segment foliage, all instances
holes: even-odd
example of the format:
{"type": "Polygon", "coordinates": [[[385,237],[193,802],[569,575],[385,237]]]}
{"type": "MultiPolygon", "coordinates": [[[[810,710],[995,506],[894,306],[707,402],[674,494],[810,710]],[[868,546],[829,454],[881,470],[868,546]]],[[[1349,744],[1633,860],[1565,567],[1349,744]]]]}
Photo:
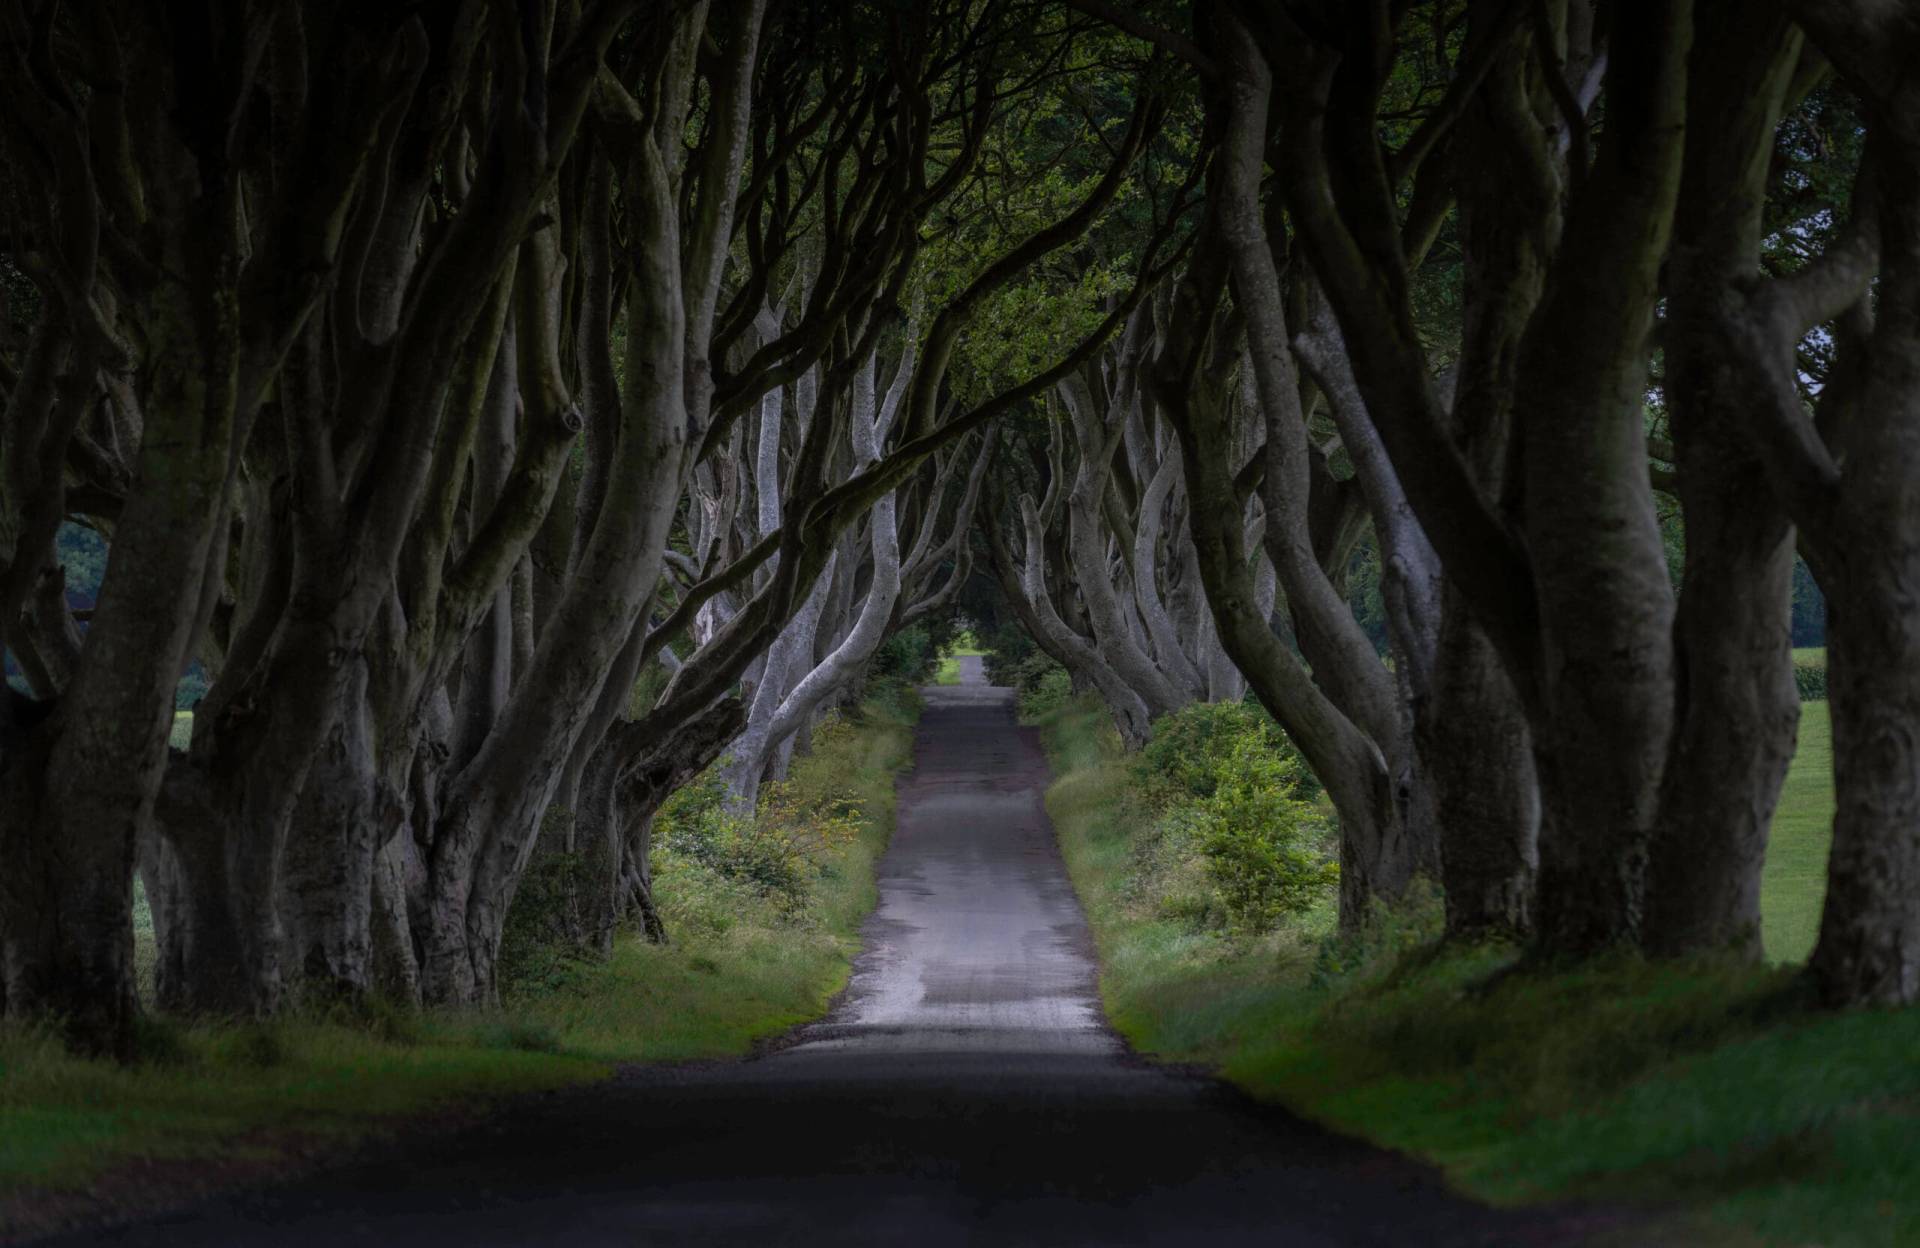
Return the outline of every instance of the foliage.
{"type": "MultiPolygon", "coordinates": [[[[1264,750],[1276,753],[1293,753],[1293,747],[1268,713],[1255,702],[1221,703],[1195,703],[1156,722],[1151,740],[1132,762],[1132,776],[1145,790],[1165,801],[1168,792],[1183,798],[1203,798],[1212,796],[1237,744],[1246,738],[1254,741],[1264,750]]],[[[1311,783],[1309,771],[1299,767],[1297,782],[1311,783]]]]}
{"type": "MultiPolygon", "coordinates": [[[[1259,707],[1238,703],[1195,704],[1157,721],[1148,747],[1119,768],[1128,805],[1145,813],[1128,838],[1120,888],[1140,913],[1239,941],[1269,935],[1331,907],[1338,877],[1329,820],[1303,762],[1278,727],[1259,707]]],[[[1073,722],[1086,708],[1076,701],[1054,712],[1047,724],[1073,722]]]]}
{"type": "MultiPolygon", "coordinates": [[[[569,935],[581,888],[592,883],[593,876],[581,854],[568,852],[539,854],[522,876],[503,926],[497,969],[503,993],[510,996],[553,989],[566,981],[580,956],[569,935]]],[[[540,832],[543,843],[565,833],[563,812],[551,811],[540,832]]]]}
{"type": "Polygon", "coordinates": [[[892,678],[916,684],[926,682],[933,673],[939,657],[939,649],[927,627],[922,623],[895,633],[878,647],[869,667],[871,675],[878,678],[892,678]]]}
{"type": "Polygon", "coordinates": [[[1073,696],[1072,680],[1068,672],[1048,657],[1043,655],[1029,660],[1018,675],[1017,708],[1022,721],[1032,722],[1041,718],[1067,703],[1073,696]]]}
{"type": "Polygon", "coordinates": [[[1026,722],[1036,721],[1063,706],[1073,695],[1072,679],[1069,673],[1047,653],[1038,648],[1018,625],[1006,624],[985,640],[984,670],[990,684],[1014,688],[1019,716],[1026,722]]]}
{"type": "Polygon", "coordinates": [[[1793,567],[1791,621],[1791,640],[1794,647],[1824,647],[1826,640],[1826,605],[1824,596],[1804,560],[1796,554],[1793,567]]]}
{"type": "MultiPolygon", "coordinates": [[[[763,785],[759,811],[751,818],[731,812],[726,805],[728,794],[721,767],[716,766],[674,795],[656,818],[655,835],[662,872],[702,870],[770,901],[785,915],[799,914],[807,907],[813,884],[833,854],[856,836],[862,817],[861,801],[853,793],[824,791],[808,784],[804,777],[763,785]]],[[[816,749],[831,744],[831,733],[845,727],[830,721],[816,733],[816,749]]]]}
{"type": "Polygon", "coordinates": [[[1021,664],[1030,657],[1040,652],[1031,638],[1019,624],[1009,621],[1003,623],[984,638],[981,643],[984,653],[984,668],[989,682],[996,685],[1018,687],[1017,673],[1021,664]]]}
{"type": "Polygon", "coordinates": [[[95,604],[106,567],[108,548],[105,538],[96,529],[69,521],[61,525],[56,537],[55,555],[65,575],[66,594],[69,605],[78,608],[90,608],[95,604]]]}
{"type": "Polygon", "coordinates": [[[1316,808],[1298,797],[1297,781],[1303,770],[1295,758],[1272,749],[1256,736],[1239,736],[1211,777],[1213,792],[1186,807],[1176,807],[1169,817],[1187,824],[1206,861],[1208,875],[1218,891],[1228,924],[1237,932],[1257,935],[1272,931],[1286,919],[1310,911],[1338,882],[1338,863],[1328,855],[1327,825],[1316,808]]]}
{"type": "Polygon", "coordinates": [[[1809,648],[1795,650],[1793,662],[1794,674],[1797,691],[1802,702],[1825,701],[1828,695],[1827,665],[1824,648],[1809,648]]]}
{"type": "Polygon", "coordinates": [[[1354,617],[1378,653],[1388,653],[1387,614],[1382,583],[1383,572],[1376,542],[1370,532],[1355,544],[1348,566],[1348,598],[1354,617]]]}

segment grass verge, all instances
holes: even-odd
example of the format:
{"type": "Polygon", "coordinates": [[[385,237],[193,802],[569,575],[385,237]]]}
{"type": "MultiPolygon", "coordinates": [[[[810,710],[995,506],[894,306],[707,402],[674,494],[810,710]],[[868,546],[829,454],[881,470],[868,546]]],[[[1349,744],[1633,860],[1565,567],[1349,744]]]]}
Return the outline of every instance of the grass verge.
{"type": "Polygon", "coordinates": [[[168,1189],[193,1191],[198,1176],[236,1167],[273,1169],[311,1150],[335,1148],[423,1116],[609,1078],[618,1064],[732,1056],[821,1012],[847,979],[861,921],[875,902],[874,865],[893,827],[895,772],[909,760],[917,700],[909,689],[885,688],[842,728],[818,734],[814,753],[796,761],[785,795],[816,793],[834,802],[848,831],[810,855],[804,890],[776,899],[664,853],[655,885],[673,943],[657,946],[624,932],[606,962],[554,962],[534,984],[511,988],[501,1011],[480,1015],[375,1010],[352,1019],[300,1016],[263,1024],[186,1026],[158,1019],[143,1025],[142,1061],[129,1067],[75,1058],[43,1032],[0,1028],[0,1236],[31,1226],[70,1194],[123,1178],[130,1168],[169,1170],[168,1189]]]}
{"type": "Polygon", "coordinates": [[[1209,1064],[1253,1095],[1438,1165],[1461,1190],[1497,1204],[1576,1198],[1645,1208],[1656,1225],[1621,1242],[1891,1248],[1920,1241],[1920,1010],[1825,1015],[1806,1008],[1793,970],[1651,965],[1630,958],[1558,974],[1508,973],[1515,955],[1500,947],[1433,953],[1431,911],[1384,921],[1364,949],[1333,940],[1319,916],[1248,943],[1162,917],[1134,885],[1151,833],[1102,713],[1074,702],[1040,721],[1058,776],[1047,803],[1101,952],[1103,998],[1111,1020],[1138,1051],[1166,1060],[1209,1064]]]}

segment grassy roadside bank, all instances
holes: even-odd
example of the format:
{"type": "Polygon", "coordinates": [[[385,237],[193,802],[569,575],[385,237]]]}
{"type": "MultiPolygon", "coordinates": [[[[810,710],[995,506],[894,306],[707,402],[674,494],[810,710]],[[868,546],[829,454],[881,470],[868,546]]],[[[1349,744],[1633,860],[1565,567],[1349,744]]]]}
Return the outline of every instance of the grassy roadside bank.
{"type": "Polygon", "coordinates": [[[699,786],[661,812],[655,888],[672,940],[662,947],[622,932],[610,961],[590,963],[524,950],[500,1011],[482,1015],[383,1013],[352,1019],[300,1016],[267,1024],[186,1026],[160,1020],[148,1025],[142,1061],[128,1067],[73,1058],[42,1033],[0,1030],[0,1237],[85,1206],[84,1189],[149,1182],[139,1176],[164,1166],[174,1198],[236,1167],[269,1170],[417,1119],[503,1097],[601,1081],[621,1063],[729,1057],[820,1013],[846,980],[862,920],[875,902],[874,865],[893,828],[895,773],[909,761],[917,694],[888,683],[854,715],[817,733],[812,754],[796,760],[790,781],[769,787],[759,821],[726,821],[699,786]]]}
{"type": "MultiPolygon", "coordinates": [[[[1664,1231],[1636,1230],[1627,1243],[1884,1248],[1920,1242],[1920,1011],[1823,1015],[1806,1009],[1792,971],[1650,966],[1629,960],[1558,975],[1495,975],[1513,963],[1512,951],[1496,948],[1430,953],[1437,913],[1396,919],[1361,950],[1331,940],[1324,910],[1308,910],[1260,937],[1239,937],[1172,912],[1142,885],[1166,841],[1100,711],[1072,702],[1039,719],[1057,777],[1047,803],[1100,948],[1103,999],[1113,1023],[1139,1051],[1171,1061],[1208,1063],[1253,1095],[1438,1165],[1461,1190],[1498,1204],[1577,1198],[1646,1207],[1664,1231]]],[[[1771,930],[1777,906],[1805,906],[1786,875],[1772,874],[1767,902],[1771,930]]]]}

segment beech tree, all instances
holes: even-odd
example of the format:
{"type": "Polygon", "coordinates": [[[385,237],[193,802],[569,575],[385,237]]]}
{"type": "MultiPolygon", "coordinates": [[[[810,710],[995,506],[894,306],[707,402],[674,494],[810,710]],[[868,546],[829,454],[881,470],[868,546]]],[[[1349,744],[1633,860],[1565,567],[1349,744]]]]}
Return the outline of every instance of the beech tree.
{"type": "Polygon", "coordinates": [[[159,1010],[263,1015],[311,1000],[490,1005],[506,919],[530,871],[565,878],[556,936],[603,953],[623,923],[664,939],[650,874],[652,817],[677,786],[720,764],[743,812],[899,631],[947,613],[981,580],[1135,746],[1189,702],[1257,695],[1318,775],[1339,818],[1342,925],[1354,931],[1428,875],[1445,891],[1450,936],[1521,938],[1546,960],[1614,950],[1759,957],[1759,870],[1798,719],[1787,626],[1794,551],[1803,550],[1829,601],[1838,819],[1815,978],[1831,1003],[1910,1003],[1920,991],[1920,700],[1913,584],[1918,138],[1910,83],[1920,26],[1898,6],[1707,0],[1109,5],[1102,0],[817,4],[752,0],[471,0],[423,9],[12,0],[0,7],[0,627],[12,676],[0,739],[0,1012],[59,1019],[78,1046],[130,1053],[135,876],[154,911],[159,1010]],[[73,602],[58,545],[75,524],[107,542],[96,603],[73,602]],[[177,686],[189,667],[207,679],[184,750],[167,745],[177,686]],[[1356,617],[1350,573],[1377,559],[1385,639],[1356,617]]]}
{"type": "MultiPolygon", "coordinates": [[[[125,1054],[133,1015],[131,895],[135,846],[149,823],[165,767],[173,687],[218,608],[233,535],[227,520],[242,485],[242,463],[271,396],[352,243],[351,210],[370,200],[380,158],[419,113],[446,107],[429,82],[457,68],[432,63],[431,36],[417,17],[283,11],[229,15],[214,7],[95,4],[63,14],[57,6],[7,6],[7,144],[16,211],[11,251],[40,294],[40,315],[7,398],[5,630],[32,693],[13,702],[4,766],[0,942],[8,1012],[58,1016],[80,1044],[125,1054]],[[105,580],[83,640],[69,617],[52,551],[56,528],[72,511],[114,534],[105,580]]],[[[302,617],[287,644],[338,672],[324,619],[349,583],[314,586],[338,565],[299,569],[302,617]]],[[[281,495],[286,519],[326,529],[322,500],[281,495]]],[[[277,735],[314,733],[309,707],[276,715],[277,735]]],[[[398,505],[408,490],[398,479],[379,501],[398,505]]]]}
{"type": "Polygon", "coordinates": [[[124,1053],[134,1009],[129,918],[136,849],[160,940],[157,1005],[186,1012],[269,1012],[306,997],[380,993],[457,1005],[491,1001],[500,935],[521,878],[541,852],[579,864],[577,939],[603,945],[624,913],[649,910],[646,831],[660,800],[725,750],[748,717],[731,686],[813,600],[836,602],[824,664],[774,705],[779,742],[853,678],[888,630],[951,601],[984,471],[966,440],[1017,395],[937,418],[945,356],[976,302],[1098,219],[1156,121],[1145,93],[1110,166],[1060,218],[1021,239],[904,334],[897,314],[929,214],[967,183],[990,131],[1051,80],[1079,28],[1046,6],[942,6],[903,22],[742,0],[713,5],[459,5],[424,16],[12,5],[6,17],[9,64],[10,269],[35,283],[6,380],[6,639],[28,691],[12,693],[5,751],[5,1010],[64,1017],[77,1040],[124,1053]],[[762,445],[791,457],[771,492],[788,522],[756,541],[737,541],[740,482],[720,486],[743,416],[808,376],[819,415],[801,431],[777,418],[762,445]],[[111,538],[110,571],[94,613],[77,623],[62,596],[54,537],[74,517],[111,538]],[[868,399],[882,337],[915,417],[888,445],[868,399]],[[191,658],[212,675],[185,752],[166,749],[174,684],[191,658]],[[766,336],[751,338],[770,291],[789,284],[805,251],[806,292],[766,336]],[[653,663],[673,670],[659,699],[635,701],[653,663]],[[924,513],[903,529],[879,504],[902,496],[924,513]],[[221,68],[140,53],[193,47],[221,68]]]}
{"type": "MultiPolygon", "coordinates": [[[[1869,106],[1864,185],[1881,194],[1893,141],[1904,19],[1839,5],[1833,12],[1700,4],[1347,6],[1195,5],[1192,35],[1094,3],[1080,5],[1188,63],[1208,92],[1208,213],[1159,346],[1158,391],[1181,431],[1193,494],[1247,504],[1256,485],[1300,656],[1253,609],[1250,548],[1232,505],[1192,513],[1213,612],[1234,658],[1325,779],[1342,815],[1344,868],[1371,866],[1353,831],[1392,808],[1383,775],[1402,775],[1400,817],[1419,819],[1422,786],[1430,792],[1452,931],[1533,929],[1537,954],[1577,957],[1616,945],[1758,956],[1758,872],[1797,717],[1785,621],[1795,522],[1818,569],[1857,540],[1879,551],[1903,544],[1878,528],[1903,506],[1863,485],[1861,526],[1823,544],[1848,468],[1838,435],[1872,383],[1886,404],[1905,384],[1874,355],[1889,291],[1878,197],[1811,264],[1757,286],[1787,115],[1834,62],[1869,106]],[[1324,401],[1383,554],[1395,659],[1393,683],[1354,639],[1329,567],[1314,577],[1313,462],[1291,430],[1324,401]],[[1230,377],[1241,340],[1267,430],[1261,468],[1237,462],[1230,377]],[[1450,323],[1436,332],[1421,309],[1433,243],[1444,235],[1459,249],[1450,323]],[[1685,523],[1685,572],[1677,596],[1668,583],[1652,479],[1678,492],[1685,523]],[[1809,331],[1839,345],[1810,421],[1803,368],[1809,331]],[[1654,362],[1674,439],[1651,474],[1646,433],[1654,362]]],[[[1885,820],[1885,797],[1847,796],[1864,773],[1843,762],[1837,851],[1818,977],[1833,1001],[1910,999],[1901,836],[1885,820]]],[[[1908,479],[1898,450],[1874,444],[1882,483],[1908,479]]],[[[1880,621],[1911,615],[1883,601],[1855,614],[1880,621]]],[[[1911,771],[1902,752],[1879,750],[1889,775],[1911,771]]]]}

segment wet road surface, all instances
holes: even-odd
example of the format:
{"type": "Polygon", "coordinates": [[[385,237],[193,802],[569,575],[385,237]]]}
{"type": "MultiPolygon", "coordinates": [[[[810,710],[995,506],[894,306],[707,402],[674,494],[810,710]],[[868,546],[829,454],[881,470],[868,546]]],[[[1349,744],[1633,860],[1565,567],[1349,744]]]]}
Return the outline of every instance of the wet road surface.
{"type": "Polygon", "coordinates": [[[916,769],[901,782],[898,831],[881,864],[880,897],[847,993],[831,1015],[764,1059],[639,1072],[617,1083],[522,1104],[479,1128],[281,1188],[223,1199],[167,1219],[62,1242],[140,1245],[915,1245],[1237,1245],[1456,1248],[1578,1244],[1597,1224],[1580,1214],[1492,1212],[1450,1195],[1427,1169],[1255,1106],[1213,1079],[1154,1068],[1130,1056],[1100,1016],[1089,932],[1063,869],[1041,801],[1048,773],[1034,733],[1016,726],[1010,691],[984,686],[978,658],[962,660],[963,685],[931,689],[916,741],[916,769]]]}

